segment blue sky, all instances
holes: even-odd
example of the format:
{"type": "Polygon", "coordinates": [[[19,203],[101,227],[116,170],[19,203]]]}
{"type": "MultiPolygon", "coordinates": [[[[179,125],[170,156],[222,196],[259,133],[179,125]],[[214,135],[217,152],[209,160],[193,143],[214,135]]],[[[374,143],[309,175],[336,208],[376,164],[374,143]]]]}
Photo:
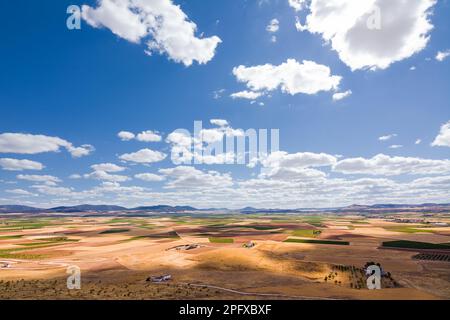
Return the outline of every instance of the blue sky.
{"type": "MultiPolygon", "coordinates": [[[[380,30],[366,30],[357,24],[373,14],[371,7],[362,11],[352,0],[347,8],[334,7],[336,12],[327,20],[320,20],[320,0],[213,1],[127,0],[41,2],[23,1],[0,3],[2,49],[0,53],[0,103],[2,115],[0,121],[0,203],[45,206],[109,202],[128,206],[150,204],[187,204],[199,207],[238,207],[247,205],[273,207],[322,207],[360,203],[448,202],[450,177],[450,129],[446,125],[450,119],[450,58],[446,58],[450,45],[450,5],[449,1],[413,0],[414,5],[404,6],[397,0],[398,8],[382,0],[371,0],[380,11],[380,30]],[[190,166],[172,163],[171,152],[176,143],[166,141],[177,128],[193,129],[194,121],[203,121],[204,127],[223,134],[225,130],[280,129],[280,152],[254,166],[214,164],[190,166]],[[123,141],[117,136],[122,130],[136,134],[150,130],[161,138],[158,142],[123,141]],[[81,30],[68,30],[66,8],[73,4],[82,7],[81,30]],[[142,21],[131,25],[135,12],[164,19],[176,15],[170,26],[151,26],[142,21]],[[145,149],[153,152],[145,162],[127,161],[120,157],[145,149]],[[356,19],[345,30],[337,19],[343,12],[356,19]],[[232,94],[245,92],[260,95],[257,99],[232,98],[232,94]],[[210,119],[224,119],[228,124],[224,127],[210,124],[210,119]],[[341,100],[332,99],[334,94],[352,92],[341,100]],[[149,56],[147,41],[159,47],[149,56]],[[113,164],[120,167],[103,166],[100,171],[90,167],[99,164],[113,164]],[[145,181],[135,176],[146,173],[155,175],[145,181]],[[296,29],[296,16],[305,30],[296,29]],[[150,156],[166,155],[160,162],[150,156]],[[314,64],[306,70],[305,60],[314,64]],[[198,27],[191,35],[192,22],[198,27]],[[394,15],[399,9],[406,17],[394,15]],[[271,72],[261,67],[270,64],[271,72]],[[296,63],[284,65],[289,58],[296,63]]],[[[335,0],[328,3],[347,3],[335,0]]]]}

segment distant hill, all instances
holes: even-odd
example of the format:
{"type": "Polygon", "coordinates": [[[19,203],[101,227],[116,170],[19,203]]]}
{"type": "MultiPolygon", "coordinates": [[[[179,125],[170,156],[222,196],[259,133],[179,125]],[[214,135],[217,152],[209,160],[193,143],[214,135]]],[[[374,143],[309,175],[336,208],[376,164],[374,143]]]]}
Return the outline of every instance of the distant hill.
{"type": "Polygon", "coordinates": [[[131,209],[128,210],[133,211],[139,211],[158,212],[162,212],[166,213],[171,212],[184,212],[195,211],[199,211],[199,210],[193,207],[187,206],[175,206],[160,205],[156,206],[149,206],[139,207],[131,209]]]}
{"type": "Polygon", "coordinates": [[[27,213],[43,211],[45,209],[36,208],[27,206],[19,205],[0,205],[0,213],[27,213]]]}
{"type": "Polygon", "coordinates": [[[364,205],[354,205],[342,208],[338,208],[334,211],[341,212],[349,212],[372,213],[389,213],[394,211],[397,212],[428,212],[426,211],[434,212],[446,212],[450,210],[450,204],[443,204],[428,203],[424,204],[378,204],[366,206],[364,205]]]}
{"type": "Polygon", "coordinates": [[[130,214],[169,213],[195,212],[199,213],[214,212],[238,212],[242,214],[262,214],[266,213],[279,214],[335,213],[339,214],[352,213],[377,214],[399,212],[428,212],[433,213],[446,212],[450,212],[450,204],[441,204],[427,203],[414,205],[400,204],[353,205],[339,208],[305,209],[283,209],[246,207],[241,209],[233,210],[222,208],[199,209],[191,206],[172,206],[166,205],[146,206],[142,206],[134,208],[126,208],[121,206],[109,205],[91,205],[87,204],[74,206],[63,206],[46,209],[20,205],[0,205],[0,214],[21,214],[55,214],[59,213],[64,214],[76,213],[83,214],[94,213],[102,214],[106,213],[119,214],[130,214]]]}
{"type": "Polygon", "coordinates": [[[48,212],[72,213],[79,212],[100,212],[121,211],[125,211],[128,209],[127,208],[119,206],[107,205],[89,205],[85,204],[85,205],[72,206],[68,207],[57,207],[46,210],[48,212]]]}

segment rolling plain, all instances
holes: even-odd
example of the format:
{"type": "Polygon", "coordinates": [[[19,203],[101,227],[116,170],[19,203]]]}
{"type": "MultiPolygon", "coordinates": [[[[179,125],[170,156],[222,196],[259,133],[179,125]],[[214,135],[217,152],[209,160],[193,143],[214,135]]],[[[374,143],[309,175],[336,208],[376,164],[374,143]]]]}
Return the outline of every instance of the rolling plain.
{"type": "Polygon", "coordinates": [[[450,299],[450,219],[447,214],[393,213],[380,215],[338,214],[194,214],[185,213],[148,215],[140,217],[127,216],[77,215],[52,216],[4,215],[0,217],[0,299],[389,299],[450,299]],[[369,263],[377,263],[383,268],[382,290],[367,290],[364,268],[369,263]],[[81,290],[67,290],[67,269],[71,265],[81,269],[81,290]],[[171,280],[157,283],[149,279],[170,274],[171,280]]]}

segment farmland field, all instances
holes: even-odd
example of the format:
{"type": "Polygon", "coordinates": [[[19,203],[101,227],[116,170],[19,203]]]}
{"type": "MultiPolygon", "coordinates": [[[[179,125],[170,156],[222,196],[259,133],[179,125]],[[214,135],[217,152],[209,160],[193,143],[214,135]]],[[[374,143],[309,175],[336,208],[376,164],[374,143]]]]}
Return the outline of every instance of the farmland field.
{"type": "MultiPolygon", "coordinates": [[[[159,215],[140,217],[86,217],[82,216],[33,218],[4,216],[0,218],[0,299],[24,298],[63,299],[216,299],[259,299],[263,293],[274,299],[450,299],[450,270],[447,257],[450,251],[450,228],[419,224],[395,223],[388,217],[373,218],[327,214],[312,216],[272,214],[159,215]],[[380,264],[387,275],[383,279],[383,290],[371,291],[366,288],[364,266],[370,261],[380,264]],[[67,270],[72,265],[81,269],[82,290],[71,291],[66,288],[67,270]],[[149,277],[170,274],[173,280],[161,284],[148,283],[149,277]],[[416,230],[426,230],[431,232],[411,232],[416,230]]],[[[436,216],[436,220],[448,222],[448,218],[436,216]]]]}

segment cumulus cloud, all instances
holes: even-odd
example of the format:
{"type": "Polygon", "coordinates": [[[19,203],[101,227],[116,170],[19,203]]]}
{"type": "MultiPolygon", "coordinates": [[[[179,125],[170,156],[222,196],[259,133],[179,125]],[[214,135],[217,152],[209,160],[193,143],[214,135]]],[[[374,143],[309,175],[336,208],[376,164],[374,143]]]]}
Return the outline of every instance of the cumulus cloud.
{"type": "Polygon", "coordinates": [[[376,175],[393,176],[405,174],[412,175],[441,174],[450,173],[450,160],[436,160],[408,157],[392,157],[383,154],[379,154],[372,158],[368,159],[360,157],[361,158],[350,158],[342,160],[336,163],[333,168],[334,171],[346,174],[355,174],[376,175]]]}
{"type": "Polygon", "coordinates": [[[4,133],[0,135],[0,153],[32,154],[35,154],[49,152],[58,152],[61,148],[65,148],[72,156],[76,158],[89,155],[95,150],[93,146],[85,144],[80,147],[74,147],[72,143],[58,137],[54,137],[42,135],[37,135],[18,133],[4,133]]]}
{"type": "Polygon", "coordinates": [[[222,127],[226,127],[230,125],[229,124],[227,120],[221,119],[211,119],[210,122],[213,126],[214,125],[222,127]]]}
{"type": "Polygon", "coordinates": [[[279,20],[277,19],[272,19],[269,24],[266,28],[267,31],[271,33],[275,33],[279,31],[279,20]]]}
{"type": "MultiPolygon", "coordinates": [[[[309,12],[304,27],[298,21],[297,28],[321,35],[326,42],[337,52],[341,60],[353,70],[364,69],[386,69],[393,63],[408,58],[424,49],[429,41],[429,34],[433,27],[430,20],[431,10],[437,2],[436,0],[419,0],[403,1],[381,0],[367,0],[363,1],[357,0],[346,1],[338,0],[311,0],[307,6],[309,12]]],[[[291,0],[289,4],[297,10],[301,10],[306,1],[297,1],[291,0]]]]}
{"type": "Polygon", "coordinates": [[[162,138],[157,132],[150,130],[145,130],[147,131],[143,131],[137,135],[131,132],[126,131],[122,131],[118,133],[118,137],[123,141],[130,141],[134,139],[141,142],[159,142],[163,139],[162,138]]]}
{"type": "Polygon", "coordinates": [[[112,174],[108,172],[100,170],[96,170],[89,174],[85,174],[83,178],[90,179],[94,179],[103,181],[114,182],[124,182],[129,180],[131,179],[127,176],[122,175],[112,174]]]}
{"type": "Polygon", "coordinates": [[[449,50],[441,51],[439,51],[436,55],[435,59],[440,62],[444,61],[446,59],[450,56],[450,48],[449,50]]]}
{"type": "Polygon", "coordinates": [[[127,131],[122,131],[118,133],[118,137],[123,141],[129,141],[134,139],[135,138],[135,134],[127,131]]]}
{"type": "Polygon", "coordinates": [[[160,182],[165,180],[165,177],[156,174],[150,173],[142,173],[140,174],[136,174],[134,177],[137,179],[142,180],[148,182],[160,182]]]}
{"type": "Polygon", "coordinates": [[[149,149],[146,148],[138,151],[134,153],[124,154],[119,157],[120,159],[124,161],[144,164],[148,164],[163,161],[166,157],[167,156],[163,153],[149,149]]]}
{"type": "Polygon", "coordinates": [[[93,146],[86,144],[79,147],[75,147],[70,144],[71,145],[66,146],[66,148],[73,157],[77,158],[90,155],[95,149],[93,146]]]}
{"type": "Polygon", "coordinates": [[[9,171],[13,171],[34,170],[41,170],[45,167],[40,163],[35,161],[27,160],[21,160],[9,158],[0,158],[0,167],[5,170],[9,171]]]}
{"type": "Polygon", "coordinates": [[[441,126],[440,132],[433,142],[432,145],[432,146],[445,147],[450,147],[450,121],[445,124],[441,126]]]}
{"type": "Polygon", "coordinates": [[[196,164],[206,164],[211,165],[216,164],[235,163],[237,154],[234,152],[226,152],[224,145],[225,139],[244,138],[246,133],[240,129],[233,129],[226,120],[220,119],[211,119],[210,123],[219,127],[205,129],[207,128],[199,129],[194,138],[190,133],[183,130],[177,130],[168,135],[166,142],[171,144],[171,159],[173,163],[178,165],[185,164],[191,164],[194,159],[196,164]]]}
{"type": "Polygon", "coordinates": [[[392,145],[388,147],[391,149],[398,149],[403,148],[403,145],[392,145]]]}
{"type": "Polygon", "coordinates": [[[326,177],[325,173],[319,170],[308,168],[301,168],[303,167],[298,168],[292,167],[274,167],[270,168],[261,170],[260,178],[266,178],[275,180],[294,181],[302,181],[311,180],[322,179],[326,177]]]}
{"type": "MultiPolygon", "coordinates": [[[[440,176],[424,176],[410,181],[408,176],[399,177],[397,182],[391,177],[334,178],[330,176],[334,173],[325,174],[321,167],[328,169],[328,164],[335,162],[326,154],[317,154],[298,156],[305,153],[285,154],[273,163],[273,167],[268,167],[256,178],[234,180],[229,173],[222,173],[215,171],[203,171],[193,167],[184,166],[159,170],[157,176],[165,177],[166,181],[163,191],[153,191],[144,187],[130,186],[121,186],[118,182],[104,181],[98,186],[84,190],[76,191],[71,188],[59,187],[40,183],[30,187],[47,197],[30,197],[30,203],[34,203],[40,199],[50,199],[51,203],[67,204],[68,201],[76,203],[101,203],[107,201],[126,206],[153,205],[164,203],[175,205],[190,205],[201,208],[218,207],[240,208],[244,206],[275,208],[294,208],[317,207],[333,207],[359,203],[364,204],[387,203],[407,203],[444,202],[448,200],[450,176],[448,168],[441,171],[443,164],[427,163],[428,168],[434,167],[436,172],[441,170],[440,176]],[[295,161],[284,161],[285,155],[290,160],[295,159],[295,161]]],[[[381,160],[375,167],[384,168],[388,166],[381,160]]],[[[365,168],[364,172],[373,171],[373,168],[365,168]]],[[[404,164],[397,164],[402,169],[404,164]]],[[[351,170],[351,175],[356,174],[351,170]]],[[[149,180],[154,180],[152,175],[149,180]]]]}
{"type": "Polygon", "coordinates": [[[346,98],[350,96],[351,94],[352,96],[352,91],[350,90],[348,90],[344,92],[338,92],[334,94],[333,95],[333,99],[334,101],[338,101],[346,98]]]}
{"type": "Polygon", "coordinates": [[[91,168],[95,171],[116,172],[121,172],[125,170],[126,168],[119,166],[115,164],[109,163],[103,163],[101,164],[96,164],[91,166],[91,168]]]}
{"type": "Polygon", "coordinates": [[[58,187],[53,185],[43,184],[45,185],[34,185],[31,187],[39,192],[39,193],[51,196],[68,197],[69,197],[75,194],[71,188],[62,187],[58,187]]]}
{"type": "Polygon", "coordinates": [[[160,142],[162,139],[162,137],[157,133],[153,131],[149,130],[145,131],[144,131],[138,134],[136,137],[137,140],[143,142],[160,142]]]}
{"type": "Polygon", "coordinates": [[[188,133],[178,131],[174,131],[167,136],[166,142],[174,145],[186,147],[191,147],[194,141],[191,135],[187,132],[188,133]]]}
{"type": "Polygon", "coordinates": [[[277,66],[269,64],[247,67],[242,65],[233,69],[233,73],[239,82],[245,83],[253,92],[268,91],[273,91],[279,88],[285,93],[292,95],[301,94],[307,94],[309,95],[316,94],[322,91],[336,91],[343,77],[332,75],[329,67],[305,60],[301,64],[294,59],[289,59],[284,63],[277,66]]]}
{"type": "Polygon", "coordinates": [[[306,4],[306,0],[289,0],[289,5],[297,11],[301,11],[305,6],[306,4]]]}
{"type": "Polygon", "coordinates": [[[264,167],[275,168],[299,168],[318,167],[322,167],[334,165],[338,159],[336,157],[325,153],[317,153],[305,152],[290,154],[286,152],[282,151],[272,153],[266,158],[261,161],[261,163],[264,167]]]}
{"type": "Polygon", "coordinates": [[[21,175],[17,175],[17,179],[21,180],[25,180],[27,181],[43,183],[47,185],[52,186],[62,181],[60,179],[54,176],[48,175],[27,175],[19,174],[21,175]]]}
{"type": "Polygon", "coordinates": [[[218,36],[206,37],[196,37],[197,26],[194,22],[190,21],[188,17],[182,10],[179,5],[175,5],[171,0],[99,0],[96,9],[87,5],[82,5],[82,17],[87,23],[96,28],[104,27],[110,29],[115,35],[134,43],[139,43],[144,40],[147,47],[146,52],[151,55],[154,51],[166,55],[171,59],[190,67],[195,60],[200,64],[208,63],[214,56],[216,49],[221,40],[218,36]]]}
{"type": "Polygon", "coordinates": [[[211,171],[205,172],[189,166],[179,166],[174,168],[164,169],[160,169],[159,173],[164,175],[171,180],[167,183],[166,188],[172,189],[173,188],[181,189],[188,188],[200,189],[217,188],[223,188],[232,186],[233,184],[231,176],[228,174],[222,174],[216,171],[211,171]]]}

